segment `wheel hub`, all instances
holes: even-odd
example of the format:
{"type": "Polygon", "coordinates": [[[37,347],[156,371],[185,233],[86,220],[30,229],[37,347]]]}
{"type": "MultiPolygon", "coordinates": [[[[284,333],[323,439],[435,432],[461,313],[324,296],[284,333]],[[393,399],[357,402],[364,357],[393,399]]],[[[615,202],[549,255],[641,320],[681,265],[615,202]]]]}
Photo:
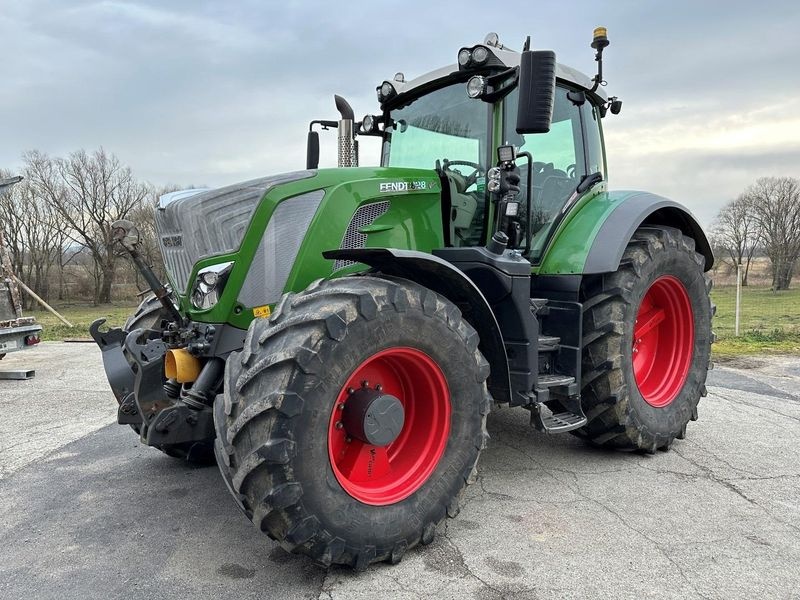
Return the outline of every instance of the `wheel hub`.
{"type": "Polygon", "coordinates": [[[404,425],[405,417],[403,406],[399,399],[392,395],[381,391],[380,386],[373,390],[365,386],[350,394],[343,409],[342,422],[348,435],[371,445],[382,447],[391,444],[399,435],[404,425]]]}
{"type": "Polygon", "coordinates": [[[344,383],[331,409],[328,432],[328,448],[331,468],[338,482],[350,496],[365,504],[384,506],[396,503],[410,496],[423,486],[435,470],[445,451],[449,437],[451,413],[450,396],[446,378],[435,360],[418,349],[398,346],[382,350],[367,358],[356,367],[344,383]]]}
{"type": "Polygon", "coordinates": [[[694,317],[691,302],[685,286],[679,279],[671,275],[662,275],[651,284],[641,301],[634,324],[632,347],[632,363],[635,381],[644,401],[656,408],[668,406],[679,394],[687,378],[693,357],[694,337],[694,317]]]}

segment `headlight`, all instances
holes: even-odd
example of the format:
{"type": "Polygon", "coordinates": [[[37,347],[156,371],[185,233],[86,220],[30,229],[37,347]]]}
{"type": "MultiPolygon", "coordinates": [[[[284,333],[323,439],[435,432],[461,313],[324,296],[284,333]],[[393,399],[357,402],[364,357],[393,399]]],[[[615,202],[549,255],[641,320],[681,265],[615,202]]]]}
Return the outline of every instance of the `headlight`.
{"type": "Polygon", "coordinates": [[[213,307],[217,303],[226,283],[228,275],[233,266],[233,262],[226,262],[203,268],[198,273],[192,290],[191,299],[195,308],[202,309],[207,309],[213,307]]]}
{"type": "Polygon", "coordinates": [[[218,283],[219,277],[218,273],[215,271],[204,271],[199,277],[202,283],[209,287],[213,288],[218,283]]]}
{"type": "Polygon", "coordinates": [[[458,62],[461,67],[466,67],[470,61],[471,57],[471,51],[466,48],[462,48],[458,54],[458,62]]]}

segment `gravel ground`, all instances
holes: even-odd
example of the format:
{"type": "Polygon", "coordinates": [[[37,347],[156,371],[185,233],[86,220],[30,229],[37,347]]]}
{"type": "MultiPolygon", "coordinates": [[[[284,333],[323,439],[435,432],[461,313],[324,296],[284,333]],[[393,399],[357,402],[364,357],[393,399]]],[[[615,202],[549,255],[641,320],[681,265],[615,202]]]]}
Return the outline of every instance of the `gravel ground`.
{"type": "Polygon", "coordinates": [[[800,359],[739,359],[711,372],[708,397],[700,404],[700,418],[670,452],[645,455],[598,451],[570,436],[547,437],[529,428],[526,411],[505,409],[490,415],[491,444],[481,459],[478,482],[466,491],[460,515],[441,526],[434,544],[410,552],[399,566],[376,565],[359,575],[344,569],[321,570],[304,558],[290,555],[252,527],[232,502],[215,468],[196,469],[140,445],[130,428],[115,425],[115,403],[105,381],[98,350],[92,345],[50,343],[3,359],[0,369],[35,368],[38,375],[31,381],[0,381],[0,598],[294,598],[534,598],[539,597],[800,598],[800,447],[800,359]]]}

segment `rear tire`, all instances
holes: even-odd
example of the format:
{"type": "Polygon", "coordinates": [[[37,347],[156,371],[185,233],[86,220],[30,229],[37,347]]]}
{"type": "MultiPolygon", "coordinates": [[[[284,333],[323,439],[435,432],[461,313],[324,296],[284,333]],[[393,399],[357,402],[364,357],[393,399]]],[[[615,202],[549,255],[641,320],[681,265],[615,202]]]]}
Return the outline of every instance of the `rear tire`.
{"type": "Polygon", "coordinates": [[[648,451],[668,450],[675,438],[683,439],[688,421],[697,419],[697,407],[701,397],[706,395],[705,383],[710,359],[712,306],[709,295],[711,281],[704,273],[704,257],[695,251],[694,241],[676,229],[640,227],[635,233],[624,253],[618,271],[585,279],[582,290],[584,313],[583,327],[582,402],[589,423],[575,433],[600,446],[648,451]]]}
{"type": "Polygon", "coordinates": [[[345,564],[361,569],[377,561],[399,562],[407,549],[433,541],[436,525],[446,517],[457,515],[459,494],[474,474],[478,457],[488,438],[485,426],[491,400],[485,384],[490,367],[478,350],[478,337],[453,304],[431,291],[407,280],[365,276],[315,282],[299,295],[286,294],[270,320],[256,319],[251,323],[242,353],[233,353],[226,364],[224,395],[215,402],[216,448],[218,464],[231,493],[250,520],[289,551],[309,555],[322,565],[345,564]],[[340,422],[337,414],[363,374],[371,372],[373,381],[361,385],[394,394],[404,405],[405,417],[400,434],[385,446],[370,446],[340,422]],[[367,467],[359,473],[357,459],[348,464],[345,445],[351,442],[367,452],[367,467]],[[429,418],[424,411],[437,404],[443,409],[429,418]],[[422,379],[430,380],[432,387],[418,387],[422,379]],[[444,396],[435,391],[444,382],[444,396]]]}
{"type": "MultiPolygon", "coordinates": [[[[138,329],[159,329],[162,320],[170,318],[169,314],[155,295],[151,293],[145,297],[132,315],[128,317],[123,329],[128,332],[138,329]]],[[[214,464],[215,460],[213,439],[197,442],[187,442],[157,446],[163,453],[171,457],[183,460],[199,466],[206,466],[214,464]]],[[[140,431],[138,425],[131,424],[131,427],[138,435],[140,431]]]]}

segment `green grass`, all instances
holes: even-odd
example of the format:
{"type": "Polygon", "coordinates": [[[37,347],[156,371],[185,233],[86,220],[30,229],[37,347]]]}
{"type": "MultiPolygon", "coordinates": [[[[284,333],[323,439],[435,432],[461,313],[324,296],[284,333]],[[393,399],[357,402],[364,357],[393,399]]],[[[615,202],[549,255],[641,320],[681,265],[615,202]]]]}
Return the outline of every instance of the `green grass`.
{"type": "MultiPolygon", "coordinates": [[[[763,354],[776,353],[800,355],[800,288],[776,293],[765,287],[747,287],[742,289],[742,305],[740,329],[741,336],[734,337],[735,299],[735,287],[725,286],[712,289],[712,299],[718,307],[713,326],[717,336],[717,342],[714,346],[714,356],[720,358],[750,354],[763,354]]],[[[42,339],[52,341],[70,338],[88,337],[88,328],[92,321],[98,318],[107,318],[109,326],[122,326],[136,305],[119,303],[94,306],[83,304],[60,305],[55,308],[75,325],[71,328],[64,325],[50,313],[40,309],[26,313],[35,316],[44,327],[42,339]]]]}
{"type": "Polygon", "coordinates": [[[714,356],[722,358],[747,354],[766,354],[775,353],[800,355],[800,289],[774,292],[764,287],[742,287],[740,322],[740,337],[734,336],[735,322],[735,307],[736,289],[733,285],[712,289],[712,301],[717,305],[717,312],[712,326],[717,335],[717,342],[713,348],[714,356]]]}
{"type": "Polygon", "coordinates": [[[61,341],[67,338],[89,338],[89,326],[95,319],[106,318],[108,326],[122,326],[127,318],[136,308],[136,304],[106,304],[97,306],[78,304],[56,305],[53,307],[74,325],[72,327],[68,327],[46,310],[39,308],[23,313],[27,316],[34,316],[43,327],[42,340],[49,341],[61,341]]]}

